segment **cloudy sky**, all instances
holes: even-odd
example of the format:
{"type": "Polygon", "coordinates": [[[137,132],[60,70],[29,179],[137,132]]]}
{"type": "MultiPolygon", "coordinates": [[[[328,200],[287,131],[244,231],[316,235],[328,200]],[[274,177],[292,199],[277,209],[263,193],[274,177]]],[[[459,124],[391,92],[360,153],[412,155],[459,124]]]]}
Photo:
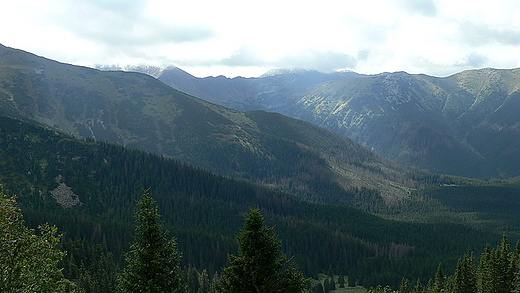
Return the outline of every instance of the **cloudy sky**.
{"type": "Polygon", "coordinates": [[[143,64],[161,66],[175,65],[199,77],[211,75],[242,76],[258,76],[271,69],[290,68],[316,69],[321,71],[350,70],[361,73],[378,73],[388,71],[402,71],[444,76],[468,69],[487,67],[504,68],[520,67],[520,0],[481,1],[477,0],[276,0],[93,0],[15,0],[0,3],[0,44],[21,49],[59,61],[87,66],[106,65],[134,65],[143,64]]]}

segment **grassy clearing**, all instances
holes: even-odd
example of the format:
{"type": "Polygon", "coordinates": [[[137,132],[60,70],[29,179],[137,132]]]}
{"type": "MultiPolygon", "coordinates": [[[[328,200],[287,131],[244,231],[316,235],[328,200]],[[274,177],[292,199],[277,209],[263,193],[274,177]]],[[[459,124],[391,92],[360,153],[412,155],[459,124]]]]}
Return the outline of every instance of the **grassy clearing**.
{"type": "MultiPolygon", "coordinates": [[[[361,286],[338,288],[338,280],[339,276],[335,274],[334,279],[334,280],[336,284],[336,289],[329,292],[338,293],[366,293],[367,289],[361,286]]],[[[320,281],[323,285],[324,280],[330,278],[330,277],[324,274],[318,274],[318,280],[313,280],[316,284],[320,281]]]]}
{"type": "Polygon", "coordinates": [[[366,293],[367,291],[364,287],[358,286],[357,287],[353,287],[339,288],[335,290],[329,292],[344,293],[366,293]]]}

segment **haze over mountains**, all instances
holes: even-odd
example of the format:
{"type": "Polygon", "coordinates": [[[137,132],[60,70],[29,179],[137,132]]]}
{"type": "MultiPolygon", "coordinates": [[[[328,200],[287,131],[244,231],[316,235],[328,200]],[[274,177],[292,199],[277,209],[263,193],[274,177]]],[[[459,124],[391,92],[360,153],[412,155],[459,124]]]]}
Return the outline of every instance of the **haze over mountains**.
{"type": "Polygon", "coordinates": [[[214,103],[243,111],[257,109],[272,111],[305,120],[350,138],[388,159],[404,165],[435,172],[482,178],[520,176],[520,135],[518,131],[520,104],[520,70],[483,69],[466,71],[444,78],[398,72],[373,75],[363,75],[350,72],[322,73],[314,71],[283,71],[265,75],[258,78],[232,78],[218,77],[196,78],[177,68],[171,68],[155,73],[156,77],[172,87],[214,103]]]}
{"type": "Polygon", "coordinates": [[[426,170],[449,166],[456,170],[473,171],[484,177],[506,169],[515,174],[514,158],[507,164],[500,164],[516,152],[515,140],[493,134],[515,132],[516,71],[480,70],[443,79],[403,73],[391,73],[369,76],[348,72],[328,74],[311,71],[276,71],[254,79],[217,77],[198,79],[178,69],[159,71],[151,66],[138,68],[143,73],[99,70],[60,63],[19,50],[0,46],[0,181],[10,194],[17,194],[31,226],[48,220],[86,246],[101,242],[116,254],[121,252],[130,235],[133,207],[140,187],[151,187],[163,210],[166,223],[178,236],[188,264],[217,271],[225,262],[225,256],[235,248],[233,234],[240,225],[242,213],[252,205],[260,206],[283,236],[288,249],[307,273],[314,274],[331,268],[348,274],[363,284],[397,284],[403,275],[421,279],[432,274],[440,261],[454,268],[457,257],[469,247],[479,249],[507,229],[516,239],[520,233],[519,201],[520,185],[518,179],[487,181],[427,173],[400,166],[378,155],[343,135],[373,143],[388,154],[401,150],[397,159],[408,158],[410,166],[423,161],[426,170]],[[169,77],[209,102],[175,89],[149,75],[154,75],[166,82],[169,77]],[[338,134],[305,121],[270,112],[283,109],[315,123],[320,121],[338,134]],[[238,109],[258,109],[243,111],[223,107],[214,95],[238,109]],[[491,114],[487,114],[497,103],[504,105],[491,114]],[[482,144],[471,145],[478,138],[482,144]]]}

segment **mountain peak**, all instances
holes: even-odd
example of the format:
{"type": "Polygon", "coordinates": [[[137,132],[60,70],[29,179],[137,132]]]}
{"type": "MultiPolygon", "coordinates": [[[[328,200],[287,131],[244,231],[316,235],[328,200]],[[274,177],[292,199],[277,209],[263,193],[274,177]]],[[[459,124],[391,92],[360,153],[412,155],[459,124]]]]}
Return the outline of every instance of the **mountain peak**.
{"type": "Polygon", "coordinates": [[[104,71],[117,71],[134,72],[146,74],[156,78],[158,78],[166,68],[158,66],[141,64],[142,65],[119,65],[114,64],[110,65],[96,65],[95,68],[104,71]]]}
{"type": "Polygon", "coordinates": [[[309,72],[314,72],[318,73],[318,71],[314,70],[309,70],[303,69],[299,68],[301,69],[273,69],[268,71],[260,76],[260,78],[288,74],[301,74],[309,72]]]}

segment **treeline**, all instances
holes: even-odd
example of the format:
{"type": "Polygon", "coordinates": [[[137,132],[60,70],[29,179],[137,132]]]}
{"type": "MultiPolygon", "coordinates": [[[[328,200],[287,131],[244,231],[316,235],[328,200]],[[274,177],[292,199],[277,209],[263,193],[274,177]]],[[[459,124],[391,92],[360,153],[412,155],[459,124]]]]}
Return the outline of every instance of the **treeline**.
{"type": "MultiPolygon", "coordinates": [[[[452,275],[446,275],[443,268],[442,264],[439,265],[435,275],[430,278],[427,283],[422,283],[420,279],[413,282],[406,278],[402,279],[397,291],[400,293],[439,293],[443,292],[466,293],[499,293],[520,292],[520,241],[515,245],[514,249],[511,249],[507,235],[503,235],[501,243],[494,248],[487,244],[481,253],[479,260],[476,260],[474,252],[470,249],[458,260],[456,268],[452,275]]],[[[370,287],[369,292],[396,292],[389,286],[370,287]]]]}
{"type": "MultiPolygon", "coordinates": [[[[182,266],[195,268],[212,276],[227,263],[227,255],[237,249],[235,234],[242,224],[243,214],[250,206],[257,206],[263,211],[267,221],[275,227],[283,242],[283,250],[292,256],[297,266],[308,276],[314,276],[319,272],[330,271],[347,276],[354,283],[366,285],[381,284],[397,284],[402,276],[427,278],[435,269],[440,260],[448,266],[455,267],[457,256],[469,247],[475,249],[496,236],[455,224],[416,224],[385,220],[346,206],[314,204],[297,200],[287,194],[207,172],[170,159],[105,143],[88,140],[79,141],[75,138],[16,120],[3,117],[0,121],[0,183],[4,184],[7,193],[16,195],[29,226],[34,227],[45,221],[55,225],[65,234],[62,248],[70,252],[63,265],[66,271],[80,280],[108,280],[101,269],[121,266],[121,252],[127,251],[132,235],[132,217],[141,188],[150,188],[157,200],[166,229],[176,236],[183,256],[182,266]],[[63,184],[79,198],[79,204],[65,209],[49,194],[63,184]],[[114,264],[108,263],[112,257],[114,264]]],[[[367,190],[359,189],[359,196],[376,197],[367,190]]],[[[334,192],[324,187],[321,193],[334,192]]]]}
{"type": "Polygon", "coordinates": [[[164,230],[156,202],[147,190],[143,190],[143,194],[136,205],[134,237],[129,251],[124,254],[124,267],[120,270],[103,247],[91,249],[75,243],[66,243],[73,249],[66,260],[63,259],[67,252],[56,249],[62,235],[56,235],[57,228],[46,223],[39,226],[39,234],[27,227],[15,198],[5,194],[0,184],[0,291],[5,292],[160,292],[185,293],[204,293],[221,292],[225,293],[260,292],[304,292],[309,281],[303,275],[280,250],[282,244],[271,227],[265,226],[263,217],[258,209],[251,208],[246,218],[243,230],[237,237],[239,245],[238,254],[228,256],[230,265],[222,270],[220,276],[216,274],[210,281],[205,270],[200,273],[195,269],[187,266],[181,274],[180,262],[182,255],[178,250],[175,236],[169,236],[168,231],[164,230]],[[59,261],[65,266],[62,270],[58,266],[59,261]]]}

